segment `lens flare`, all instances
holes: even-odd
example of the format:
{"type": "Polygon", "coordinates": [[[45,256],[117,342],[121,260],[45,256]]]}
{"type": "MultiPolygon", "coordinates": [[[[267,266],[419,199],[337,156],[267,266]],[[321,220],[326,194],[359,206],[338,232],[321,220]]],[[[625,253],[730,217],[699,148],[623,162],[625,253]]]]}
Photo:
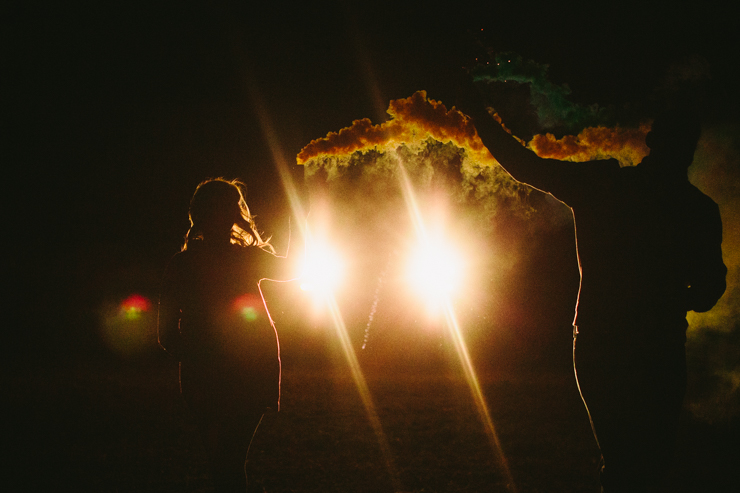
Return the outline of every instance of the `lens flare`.
{"type": "Polygon", "coordinates": [[[140,318],[143,312],[148,312],[151,306],[151,304],[148,299],[138,294],[133,294],[124,300],[121,304],[121,312],[124,317],[129,320],[136,320],[140,318]]]}
{"type": "Polygon", "coordinates": [[[139,294],[132,294],[119,302],[112,302],[101,308],[101,335],[103,340],[111,350],[123,356],[134,356],[144,351],[150,344],[156,330],[156,320],[151,312],[152,302],[146,297],[139,294]]]}
{"type": "Polygon", "coordinates": [[[252,322],[260,318],[264,311],[264,306],[261,297],[254,294],[245,294],[236,298],[233,303],[233,308],[246,322],[252,322]]]}

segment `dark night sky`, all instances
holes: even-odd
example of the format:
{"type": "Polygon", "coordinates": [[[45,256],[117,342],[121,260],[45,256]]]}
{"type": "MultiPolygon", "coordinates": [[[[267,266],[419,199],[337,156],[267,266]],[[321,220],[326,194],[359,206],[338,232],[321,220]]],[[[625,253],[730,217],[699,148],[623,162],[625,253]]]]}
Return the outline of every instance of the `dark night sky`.
{"type": "MultiPolygon", "coordinates": [[[[168,257],[176,250],[187,227],[187,203],[196,184],[207,176],[242,177],[250,187],[249,203],[264,229],[279,235],[288,209],[255,104],[256,100],[273,126],[280,153],[290,164],[305,144],[365,116],[379,122],[390,99],[407,97],[456,63],[468,31],[484,28],[491,46],[548,64],[553,82],[570,84],[575,102],[640,106],[650,99],[674,64],[691,57],[705,61],[711,74],[706,119],[735,121],[738,104],[733,73],[738,64],[735,18],[718,5],[698,4],[675,11],[616,4],[610,7],[570,6],[525,7],[519,2],[457,2],[437,11],[432,3],[367,2],[362,8],[343,1],[248,7],[248,2],[207,6],[120,3],[115,8],[94,2],[28,7],[4,16],[4,169],[10,172],[5,181],[6,244],[11,244],[2,266],[14,286],[9,304],[27,333],[18,339],[20,346],[49,340],[50,325],[68,316],[84,325],[89,310],[106,292],[137,283],[152,291],[168,257]]],[[[290,168],[300,184],[302,168],[290,168]]]]}

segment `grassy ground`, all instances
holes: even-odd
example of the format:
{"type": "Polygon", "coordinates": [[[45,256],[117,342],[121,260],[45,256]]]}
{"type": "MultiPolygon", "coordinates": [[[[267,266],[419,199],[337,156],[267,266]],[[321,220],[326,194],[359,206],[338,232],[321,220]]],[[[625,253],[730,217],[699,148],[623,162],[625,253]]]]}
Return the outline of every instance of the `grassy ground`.
{"type": "MultiPolygon", "coordinates": [[[[455,372],[405,371],[377,368],[365,374],[391,455],[383,454],[350,374],[340,361],[322,368],[285,365],[282,412],[266,415],[251,448],[250,461],[253,483],[268,492],[459,492],[508,491],[531,492],[598,492],[597,450],[571,374],[542,370],[489,372],[480,378],[515,486],[508,485],[501,458],[487,438],[464,378],[455,372]]],[[[55,369],[39,368],[3,373],[3,388],[11,408],[5,435],[13,458],[6,466],[11,477],[21,477],[26,491],[171,491],[210,492],[211,487],[204,456],[177,390],[177,369],[167,361],[156,359],[143,364],[85,365],[55,369]]],[[[737,429],[724,425],[710,425],[687,417],[682,424],[676,467],[671,480],[671,491],[734,491],[738,477],[737,429]]]]}

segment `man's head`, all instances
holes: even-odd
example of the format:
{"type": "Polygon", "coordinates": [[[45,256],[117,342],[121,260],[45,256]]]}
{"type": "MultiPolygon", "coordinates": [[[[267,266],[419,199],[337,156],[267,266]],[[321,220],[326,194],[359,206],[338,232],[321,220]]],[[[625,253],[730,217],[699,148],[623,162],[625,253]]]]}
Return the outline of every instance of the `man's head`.
{"type": "Polygon", "coordinates": [[[691,111],[671,109],[663,112],[656,117],[649,132],[646,136],[646,143],[650,150],[649,165],[667,172],[679,172],[684,173],[691,163],[701,131],[700,123],[696,114],[691,111]]]}

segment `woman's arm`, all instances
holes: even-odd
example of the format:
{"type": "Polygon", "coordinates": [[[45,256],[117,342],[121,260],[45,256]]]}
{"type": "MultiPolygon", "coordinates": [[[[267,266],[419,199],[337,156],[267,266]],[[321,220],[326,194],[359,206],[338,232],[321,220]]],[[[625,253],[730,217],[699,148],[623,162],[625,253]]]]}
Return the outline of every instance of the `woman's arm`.
{"type": "Polygon", "coordinates": [[[158,310],[158,321],[157,332],[159,345],[168,353],[180,361],[182,354],[182,340],[179,328],[180,314],[180,309],[176,301],[174,271],[171,261],[166,269],[161,288],[158,310]]]}

